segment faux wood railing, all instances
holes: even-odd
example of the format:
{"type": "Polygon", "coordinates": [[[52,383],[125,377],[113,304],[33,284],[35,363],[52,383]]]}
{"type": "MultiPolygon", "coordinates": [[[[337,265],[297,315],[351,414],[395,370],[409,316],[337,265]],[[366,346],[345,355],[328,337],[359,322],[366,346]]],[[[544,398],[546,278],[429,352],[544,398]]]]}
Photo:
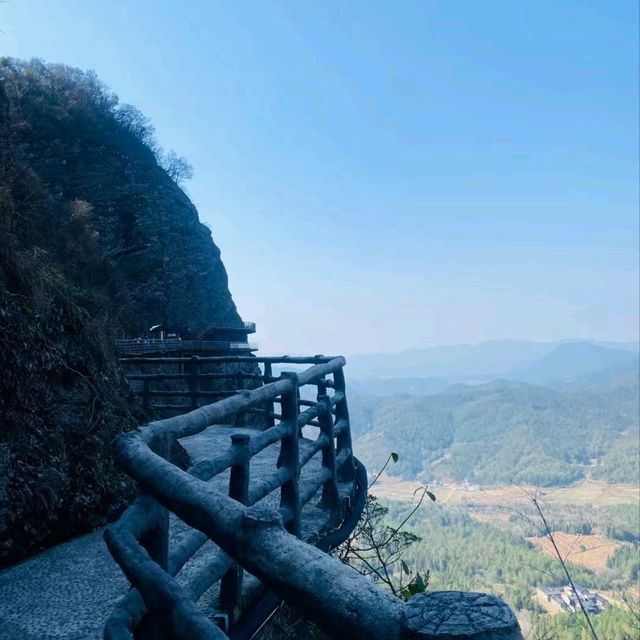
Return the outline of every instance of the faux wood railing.
{"type": "MultiPolygon", "coordinates": [[[[105,534],[107,543],[114,557],[135,588],[120,603],[107,624],[105,638],[115,640],[129,638],[147,614],[139,637],[162,638],[166,629],[179,638],[221,638],[225,636],[210,619],[212,612],[202,612],[194,602],[220,580],[218,616],[228,623],[238,614],[244,571],[222,550],[212,556],[186,586],[179,587],[174,577],[209,538],[195,523],[182,518],[194,527],[172,547],[169,538],[169,508],[181,517],[171,491],[174,481],[189,477],[205,498],[209,489],[207,481],[230,469],[228,497],[241,505],[253,505],[274,491],[280,491],[279,510],[286,532],[300,537],[302,507],[319,492],[321,507],[329,513],[328,521],[335,525],[342,520],[345,510],[338,484],[353,483],[354,466],[343,371],[344,359],[318,356],[311,358],[201,358],[202,363],[263,364],[264,374],[245,373],[241,376],[268,382],[253,390],[244,390],[222,400],[174,418],[153,422],[120,437],[117,443],[118,458],[128,473],[140,484],[141,496],[105,534]],[[238,417],[255,411],[265,417],[265,429],[233,433],[228,448],[213,452],[211,458],[183,471],[168,460],[173,442],[223,424],[238,422],[238,417]],[[264,449],[279,443],[279,454],[272,472],[250,485],[250,460],[264,449]],[[299,486],[300,470],[317,454],[321,455],[321,464],[313,479],[299,486]],[[271,368],[275,364],[316,364],[302,373],[288,372],[274,379],[271,368]],[[308,425],[316,428],[318,436],[301,453],[299,444],[303,428],[308,425]],[[317,401],[300,400],[300,386],[315,385],[317,401]],[[280,412],[274,411],[274,404],[280,404],[280,412]]],[[[173,379],[193,379],[191,374],[139,374],[131,377],[138,380],[173,379]]],[[[237,375],[197,373],[200,379],[237,379],[237,375]]],[[[177,359],[151,359],[174,363],[177,359]]],[[[181,359],[193,365],[193,359],[181,359]]]]}
{"type": "Polygon", "coordinates": [[[174,352],[184,351],[189,352],[197,351],[204,352],[249,352],[258,350],[257,345],[252,342],[199,340],[159,339],[122,339],[116,341],[116,348],[118,355],[123,356],[131,354],[174,352]]]}
{"type": "Polygon", "coordinates": [[[141,496],[105,534],[106,544],[133,587],[117,606],[104,628],[106,640],[154,639],[222,640],[234,634],[234,624],[246,602],[244,583],[258,581],[333,635],[344,640],[522,640],[517,620],[509,608],[496,597],[479,593],[443,592],[419,594],[405,602],[381,590],[363,576],[324,552],[329,546],[316,539],[326,533],[325,540],[356,525],[357,509],[345,517],[345,498],[354,497],[361,506],[366,496],[366,472],[353,456],[344,373],[344,358],[216,358],[210,362],[263,364],[265,384],[172,418],[155,421],[120,437],[116,444],[117,456],[124,469],[138,484],[141,496]],[[227,433],[231,441],[184,471],[170,461],[176,439],[188,446],[190,436],[205,438],[217,433],[227,433]],[[180,571],[211,540],[218,546],[182,581],[180,571]],[[263,429],[232,426],[249,411],[263,412],[263,429]],[[300,373],[284,373],[275,380],[271,370],[274,363],[314,364],[300,373]],[[252,478],[252,463],[276,447],[271,467],[252,478]],[[205,610],[196,603],[217,582],[220,588],[214,609],[205,610]],[[169,535],[171,521],[187,523],[187,531],[178,538],[169,535]],[[300,399],[300,387],[315,385],[316,400],[300,399]],[[229,472],[228,484],[220,488],[221,474],[229,472]],[[308,438],[309,427],[316,427],[316,438],[308,438]],[[324,516],[318,520],[304,514],[313,512],[324,516]]]}
{"type": "MultiPolygon", "coordinates": [[[[151,414],[154,409],[179,411],[183,413],[213,401],[235,395],[241,389],[277,381],[280,378],[273,376],[273,365],[300,365],[319,364],[330,360],[323,356],[304,357],[204,356],[175,357],[165,356],[147,357],[138,355],[121,357],[119,362],[129,371],[124,375],[129,381],[140,386],[134,392],[141,397],[144,411],[151,414]],[[230,390],[216,390],[206,389],[204,383],[229,383],[234,388],[230,390]],[[182,383],[182,388],[160,389],[154,388],[155,383],[182,383]],[[188,404],[154,404],[155,399],[168,401],[182,398],[188,399],[188,404]],[[143,372],[146,367],[167,366],[180,371],[143,372]],[[209,371],[204,369],[219,369],[229,365],[233,366],[234,372],[209,371]],[[263,373],[258,370],[259,363],[263,368],[263,373]]],[[[276,400],[269,404],[269,413],[259,408],[252,408],[247,413],[262,414],[271,426],[280,415],[274,411],[273,404],[276,400]]],[[[324,386],[325,393],[331,383],[324,386]]]]}

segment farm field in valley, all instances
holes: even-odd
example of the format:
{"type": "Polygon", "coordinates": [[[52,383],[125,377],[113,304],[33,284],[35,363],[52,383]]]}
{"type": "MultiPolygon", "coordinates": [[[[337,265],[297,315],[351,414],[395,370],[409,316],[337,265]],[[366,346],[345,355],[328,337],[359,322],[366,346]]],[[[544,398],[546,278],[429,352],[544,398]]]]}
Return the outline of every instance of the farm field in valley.
{"type": "MultiPolygon", "coordinates": [[[[580,534],[571,534],[557,530],[554,534],[555,542],[563,558],[574,564],[580,565],[601,572],[607,569],[607,562],[616,550],[623,545],[619,542],[607,539],[599,534],[584,535],[580,534]]],[[[548,537],[537,536],[526,538],[532,543],[541,548],[546,555],[555,558],[556,554],[548,537]]]]}
{"type": "MultiPolygon", "coordinates": [[[[543,504],[560,504],[602,507],[626,504],[640,504],[640,487],[627,484],[613,484],[592,480],[585,480],[570,486],[538,489],[538,497],[543,504]]],[[[481,505],[495,505],[501,507],[529,504],[537,488],[530,486],[507,486],[472,488],[468,486],[452,483],[445,483],[431,488],[438,497],[439,504],[460,505],[476,504],[481,505]]],[[[394,476],[382,475],[371,489],[371,493],[381,498],[404,501],[413,499],[415,491],[422,486],[419,482],[403,480],[394,476]]]]}
{"type": "MultiPolygon", "coordinates": [[[[421,572],[431,568],[433,589],[460,588],[489,591],[505,598],[514,608],[524,630],[546,629],[545,624],[561,625],[548,637],[569,638],[573,632],[567,614],[539,600],[538,587],[565,584],[566,580],[550,543],[541,529],[542,523],[530,497],[536,493],[535,487],[506,486],[482,487],[465,483],[436,483],[429,488],[437,496],[436,504],[425,503],[415,515],[415,531],[424,539],[419,545],[426,560],[418,567],[421,572]]],[[[640,489],[630,484],[610,484],[588,479],[570,486],[537,489],[538,501],[553,532],[556,543],[576,583],[604,597],[611,606],[596,621],[605,630],[612,619],[615,625],[630,624],[629,604],[637,608],[639,599],[637,576],[637,541],[640,534],[640,489]]],[[[370,493],[392,505],[415,503],[420,484],[384,474],[371,486],[370,493]]],[[[419,557],[419,553],[409,553],[409,559],[419,557]]],[[[602,638],[614,638],[604,630],[602,638]]]]}

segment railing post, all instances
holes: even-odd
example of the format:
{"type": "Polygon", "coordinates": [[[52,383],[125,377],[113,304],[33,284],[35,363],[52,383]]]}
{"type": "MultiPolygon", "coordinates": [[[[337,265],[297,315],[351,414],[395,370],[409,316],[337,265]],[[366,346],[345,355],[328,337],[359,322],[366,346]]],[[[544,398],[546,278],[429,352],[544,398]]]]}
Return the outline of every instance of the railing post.
{"type": "Polygon", "coordinates": [[[331,412],[330,401],[328,395],[322,395],[318,397],[318,402],[320,406],[319,421],[321,434],[328,438],[328,441],[322,449],[322,466],[330,471],[330,476],[323,485],[322,492],[322,505],[335,515],[340,508],[340,499],[337,481],[337,476],[335,456],[335,448],[333,426],[333,416],[331,412]]]}
{"type": "MultiPolygon", "coordinates": [[[[166,571],[168,567],[169,525],[169,514],[167,509],[163,508],[162,515],[159,519],[155,527],[146,534],[141,537],[140,541],[151,557],[162,569],[166,571]]],[[[166,460],[170,460],[171,456],[171,449],[172,442],[170,436],[163,436],[161,440],[156,444],[152,448],[154,452],[166,460]]]]}
{"type": "Polygon", "coordinates": [[[348,448],[351,452],[346,461],[338,470],[338,481],[345,482],[353,481],[355,474],[353,460],[351,436],[348,407],[346,396],[346,387],[343,367],[340,367],[333,373],[335,392],[342,392],[343,398],[335,405],[335,410],[336,422],[343,419],[346,423],[347,427],[340,432],[337,437],[337,454],[339,455],[344,449],[348,448]]]}
{"type": "MultiPolygon", "coordinates": [[[[240,461],[230,468],[229,496],[247,506],[249,499],[250,457],[249,446],[250,438],[248,434],[238,433],[231,436],[233,450],[240,457],[240,461]]],[[[227,614],[229,619],[229,624],[233,624],[234,619],[239,612],[243,578],[243,570],[241,566],[234,562],[221,580],[219,601],[221,610],[227,614]]]]}
{"type": "MultiPolygon", "coordinates": [[[[321,396],[326,395],[327,391],[327,387],[324,383],[324,378],[316,382],[317,390],[317,400],[319,403],[321,396]]],[[[322,354],[314,355],[314,359],[317,361],[325,357],[322,354]]]]}
{"type": "Polygon", "coordinates": [[[188,382],[191,400],[191,409],[197,409],[199,405],[199,400],[198,396],[199,388],[199,356],[191,356],[190,371],[190,375],[188,382]]]}
{"type": "Polygon", "coordinates": [[[295,536],[300,537],[300,514],[299,477],[300,468],[299,457],[299,437],[298,418],[299,412],[297,374],[293,372],[283,372],[280,377],[291,381],[290,389],[282,394],[281,412],[282,416],[281,421],[289,425],[288,434],[281,439],[280,452],[277,463],[277,467],[286,467],[290,473],[290,479],[281,486],[281,507],[291,512],[292,516],[291,520],[285,524],[285,528],[295,536]]]}
{"type": "MultiPolygon", "coordinates": [[[[243,411],[239,411],[236,415],[234,423],[234,426],[239,427],[244,426],[246,413],[243,411]]],[[[244,389],[240,390],[236,390],[236,395],[240,394],[239,395],[243,397],[248,397],[251,391],[244,389]]]]}
{"type": "Polygon", "coordinates": [[[149,380],[144,380],[143,383],[142,396],[143,404],[143,408],[145,415],[149,414],[150,407],[149,384],[149,380]]]}
{"type": "MultiPolygon", "coordinates": [[[[266,419],[266,427],[269,428],[275,426],[275,416],[274,418],[275,409],[273,400],[271,400],[266,403],[267,416],[266,419]]],[[[270,362],[264,362],[264,383],[268,384],[273,376],[272,363],[270,362]]]]}
{"type": "MultiPolygon", "coordinates": [[[[294,382],[296,382],[295,387],[295,401],[297,408],[298,415],[300,410],[300,389],[297,383],[297,374],[294,382]]],[[[303,438],[303,427],[299,425],[298,430],[298,437],[299,439],[303,438]]],[[[296,421],[297,423],[297,416],[296,421]]]]}
{"type": "MultiPolygon", "coordinates": [[[[164,571],[168,571],[169,545],[169,510],[162,508],[158,519],[154,527],[143,535],[140,539],[140,543],[150,555],[151,559],[159,565],[164,571]]],[[[167,637],[162,622],[156,615],[156,611],[149,611],[140,625],[140,632],[138,636],[140,640],[160,640],[167,637]]],[[[152,449],[159,455],[168,460],[170,460],[172,440],[168,437],[163,437],[152,449]]]]}

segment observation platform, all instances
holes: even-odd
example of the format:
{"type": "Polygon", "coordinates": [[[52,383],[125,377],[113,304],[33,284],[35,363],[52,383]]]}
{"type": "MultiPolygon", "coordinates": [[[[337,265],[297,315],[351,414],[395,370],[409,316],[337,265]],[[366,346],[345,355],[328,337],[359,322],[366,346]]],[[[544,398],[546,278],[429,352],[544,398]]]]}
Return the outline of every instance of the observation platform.
{"type": "Polygon", "coordinates": [[[253,342],[235,342],[216,340],[145,339],[118,339],[116,343],[116,351],[119,357],[124,357],[138,355],[161,355],[165,354],[182,355],[201,355],[244,354],[258,351],[258,345],[253,342]]]}
{"type": "Polygon", "coordinates": [[[149,335],[135,338],[127,338],[116,340],[116,349],[119,357],[123,357],[139,355],[156,355],[160,356],[168,354],[181,356],[197,355],[204,356],[241,355],[251,353],[259,350],[257,344],[248,341],[247,336],[256,332],[256,324],[252,322],[243,322],[239,324],[220,322],[214,322],[194,331],[189,331],[180,335],[168,331],[164,325],[156,325],[149,330],[149,335]]]}

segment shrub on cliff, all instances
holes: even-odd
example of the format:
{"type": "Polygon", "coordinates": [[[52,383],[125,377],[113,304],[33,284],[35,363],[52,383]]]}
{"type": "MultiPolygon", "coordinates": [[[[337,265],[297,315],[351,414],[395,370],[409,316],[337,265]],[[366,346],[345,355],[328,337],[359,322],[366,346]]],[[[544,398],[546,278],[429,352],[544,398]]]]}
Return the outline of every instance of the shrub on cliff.
{"type": "MultiPolygon", "coordinates": [[[[55,248],[48,242],[33,244],[23,239],[22,227],[33,221],[41,202],[52,214],[59,206],[32,179],[16,170],[9,189],[4,188],[1,206],[6,224],[0,232],[0,399],[0,565],[34,550],[96,526],[124,504],[128,487],[108,453],[113,436],[134,423],[127,391],[117,367],[113,349],[114,328],[108,298],[82,284],[83,277],[72,281],[57,264],[55,248]]],[[[72,214],[58,213],[66,229],[65,241],[57,253],[64,255],[75,250],[78,273],[88,274],[101,265],[89,232],[72,214]]]]}

